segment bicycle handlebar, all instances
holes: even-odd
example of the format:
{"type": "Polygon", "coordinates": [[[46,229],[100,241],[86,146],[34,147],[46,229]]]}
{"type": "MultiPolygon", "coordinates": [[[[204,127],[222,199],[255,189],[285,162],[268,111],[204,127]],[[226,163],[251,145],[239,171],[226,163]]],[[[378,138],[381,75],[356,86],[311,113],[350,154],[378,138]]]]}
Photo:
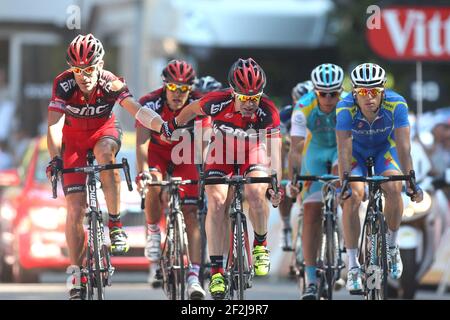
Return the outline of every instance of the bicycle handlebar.
{"type": "Polygon", "coordinates": [[[122,164],[113,164],[97,165],[81,167],[69,168],[63,169],[58,171],[52,169],[51,178],[53,198],[56,199],[57,197],[57,177],[58,173],[64,174],[71,173],[83,173],[87,174],[101,172],[99,171],[118,169],[123,169],[125,176],[129,192],[133,190],[129,169],[129,165],[126,158],[122,158],[122,164]]]}

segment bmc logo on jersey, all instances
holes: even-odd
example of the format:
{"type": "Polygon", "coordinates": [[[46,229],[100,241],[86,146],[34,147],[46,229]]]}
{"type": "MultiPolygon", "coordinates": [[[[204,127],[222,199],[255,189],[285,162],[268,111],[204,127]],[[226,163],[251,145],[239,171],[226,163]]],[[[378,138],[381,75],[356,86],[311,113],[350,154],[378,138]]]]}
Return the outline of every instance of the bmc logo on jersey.
{"type": "Polygon", "coordinates": [[[107,109],[109,105],[105,104],[106,105],[92,106],[88,106],[76,107],[68,105],[65,107],[72,113],[81,116],[92,116],[99,115],[105,112],[107,109]]]}
{"type": "Polygon", "coordinates": [[[147,107],[154,111],[158,111],[162,107],[161,102],[161,98],[158,99],[154,101],[149,101],[145,103],[145,107],[147,107]]]}
{"type": "Polygon", "coordinates": [[[232,101],[233,100],[227,100],[229,101],[222,102],[219,104],[211,104],[210,113],[212,115],[214,115],[218,113],[232,101]]]}
{"type": "Polygon", "coordinates": [[[66,93],[76,85],[75,79],[69,79],[66,81],[60,82],[59,84],[60,86],[66,93]]]}
{"type": "Polygon", "coordinates": [[[217,129],[226,134],[232,135],[239,138],[255,137],[259,137],[259,133],[254,129],[250,129],[246,131],[240,128],[235,128],[224,125],[226,124],[222,124],[218,127],[214,126],[214,132],[217,133],[217,129]]]}
{"type": "Polygon", "coordinates": [[[381,10],[380,24],[378,28],[367,29],[366,35],[369,43],[373,51],[384,58],[396,60],[450,60],[450,7],[389,7],[381,10]]]}

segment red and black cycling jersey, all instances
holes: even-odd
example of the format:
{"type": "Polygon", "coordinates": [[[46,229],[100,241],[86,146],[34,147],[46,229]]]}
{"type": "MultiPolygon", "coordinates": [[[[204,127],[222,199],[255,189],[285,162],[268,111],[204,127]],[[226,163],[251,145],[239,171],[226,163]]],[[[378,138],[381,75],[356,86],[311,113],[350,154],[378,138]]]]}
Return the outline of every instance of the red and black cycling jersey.
{"type": "Polygon", "coordinates": [[[97,84],[92,91],[87,102],[75,79],[74,75],[71,71],[66,70],[54,79],[52,97],[47,110],[63,113],[65,114],[65,122],[64,127],[65,131],[70,130],[78,131],[91,130],[95,130],[103,126],[108,122],[114,122],[115,118],[113,111],[114,103],[119,103],[124,99],[131,96],[131,94],[123,79],[118,77],[106,70],[101,70],[99,76],[97,84]],[[111,91],[112,81],[119,80],[123,82],[124,86],[119,90],[115,91],[111,91]]]}
{"type": "Polygon", "coordinates": [[[237,138],[249,138],[253,133],[261,134],[261,130],[268,136],[279,136],[280,130],[280,121],[279,112],[274,103],[268,97],[263,95],[260,101],[259,106],[251,118],[243,118],[241,113],[235,110],[235,106],[234,99],[232,95],[232,89],[229,88],[208,93],[199,100],[200,105],[204,114],[211,117],[212,125],[214,132],[220,131],[224,135],[232,135],[237,138]]]}
{"type": "MultiPolygon", "coordinates": [[[[175,117],[190,103],[200,98],[200,94],[195,91],[191,91],[185,105],[181,108],[175,111],[170,109],[166,101],[165,92],[163,87],[147,94],[139,99],[139,103],[144,107],[149,108],[158,113],[163,120],[170,122],[175,117]]],[[[151,131],[150,143],[155,144],[162,146],[172,147],[178,143],[170,143],[166,141],[161,139],[161,134],[155,131],[151,131]]],[[[208,118],[201,116],[190,121],[184,125],[178,128],[188,130],[191,134],[191,139],[193,138],[192,134],[194,130],[194,125],[195,121],[200,120],[202,121],[202,127],[207,126],[208,118]]],[[[138,121],[136,121],[136,126],[145,127],[138,121]]]]}

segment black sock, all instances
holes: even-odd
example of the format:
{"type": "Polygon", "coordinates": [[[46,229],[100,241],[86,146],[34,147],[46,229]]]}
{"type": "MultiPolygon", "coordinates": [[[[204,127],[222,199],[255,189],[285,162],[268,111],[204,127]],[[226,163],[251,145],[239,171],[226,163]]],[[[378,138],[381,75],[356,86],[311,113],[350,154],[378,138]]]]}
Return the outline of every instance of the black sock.
{"type": "Polygon", "coordinates": [[[122,224],[120,218],[120,214],[116,215],[109,214],[109,217],[108,226],[110,230],[113,227],[117,227],[121,228],[122,226],[122,224]]]}
{"type": "Polygon", "coordinates": [[[258,245],[267,246],[267,239],[266,241],[267,235],[267,231],[264,235],[260,235],[255,232],[254,233],[254,241],[253,245],[255,246],[258,245]]]}
{"type": "Polygon", "coordinates": [[[224,273],[223,266],[223,262],[224,258],[223,255],[219,255],[217,256],[210,256],[211,268],[211,275],[213,275],[217,273],[221,273],[222,274],[224,273]]]}

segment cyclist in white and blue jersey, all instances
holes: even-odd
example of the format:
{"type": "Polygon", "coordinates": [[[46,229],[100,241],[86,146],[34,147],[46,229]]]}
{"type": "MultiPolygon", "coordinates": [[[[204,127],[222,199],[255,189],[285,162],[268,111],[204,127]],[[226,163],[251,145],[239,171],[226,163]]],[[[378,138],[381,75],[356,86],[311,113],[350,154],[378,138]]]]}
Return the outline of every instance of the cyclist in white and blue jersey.
{"type": "MultiPolygon", "coordinates": [[[[367,175],[366,160],[369,156],[374,158],[375,175],[397,175],[408,174],[413,168],[410,150],[410,127],[408,119],[408,107],[404,98],[391,90],[385,89],[386,76],[385,70],[376,64],[370,63],[365,63],[356,67],[351,73],[351,79],[353,87],[352,94],[347,95],[337,106],[337,121],[336,130],[339,160],[339,171],[342,179],[344,172],[349,172],[353,175],[367,175]]],[[[358,260],[358,241],[361,230],[358,212],[360,204],[364,194],[364,182],[352,182],[349,189],[342,197],[352,195],[343,205],[343,222],[345,243],[349,260],[348,270],[347,289],[353,294],[359,294],[363,291],[360,266],[358,260]]],[[[384,212],[388,227],[388,256],[389,274],[393,279],[397,279],[401,276],[403,268],[396,239],[401,220],[403,205],[401,197],[402,181],[394,181],[382,184],[385,200],[384,212]]],[[[419,202],[423,199],[423,193],[417,185],[414,191],[408,183],[407,188],[409,193],[414,193],[411,200],[419,202]]]]}
{"type": "MultiPolygon", "coordinates": [[[[307,81],[297,83],[291,90],[292,104],[287,105],[280,110],[280,130],[282,138],[282,166],[283,170],[281,187],[285,190],[288,176],[288,154],[290,146],[290,139],[291,119],[294,108],[300,98],[305,95],[313,89],[313,83],[309,80],[307,81]]],[[[281,242],[282,251],[293,251],[291,219],[292,199],[289,197],[284,197],[279,206],[279,212],[283,224],[281,242]]]]}
{"type": "MultiPolygon", "coordinates": [[[[344,77],[344,73],[341,67],[328,63],[317,66],[311,73],[311,79],[314,86],[314,90],[302,97],[295,106],[291,120],[291,143],[289,155],[288,176],[292,182],[294,168],[301,168],[301,175],[321,175],[327,173],[327,161],[334,165],[334,170],[337,174],[337,150],[335,129],[336,121],[336,106],[340,99],[343,92],[342,86],[344,77]],[[307,136],[307,128],[310,134],[307,136]]],[[[301,299],[308,300],[318,299],[317,288],[316,265],[318,248],[321,242],[322,228],[322,208],[323,204],[321,190],[322,182],[304,183],[302,194],[303,214],[302,247],[305,262],[306,286],[301,299]]],[[[296,186],[288,184],[289,192],[295,197],[299,191],[296,186]]]]}

